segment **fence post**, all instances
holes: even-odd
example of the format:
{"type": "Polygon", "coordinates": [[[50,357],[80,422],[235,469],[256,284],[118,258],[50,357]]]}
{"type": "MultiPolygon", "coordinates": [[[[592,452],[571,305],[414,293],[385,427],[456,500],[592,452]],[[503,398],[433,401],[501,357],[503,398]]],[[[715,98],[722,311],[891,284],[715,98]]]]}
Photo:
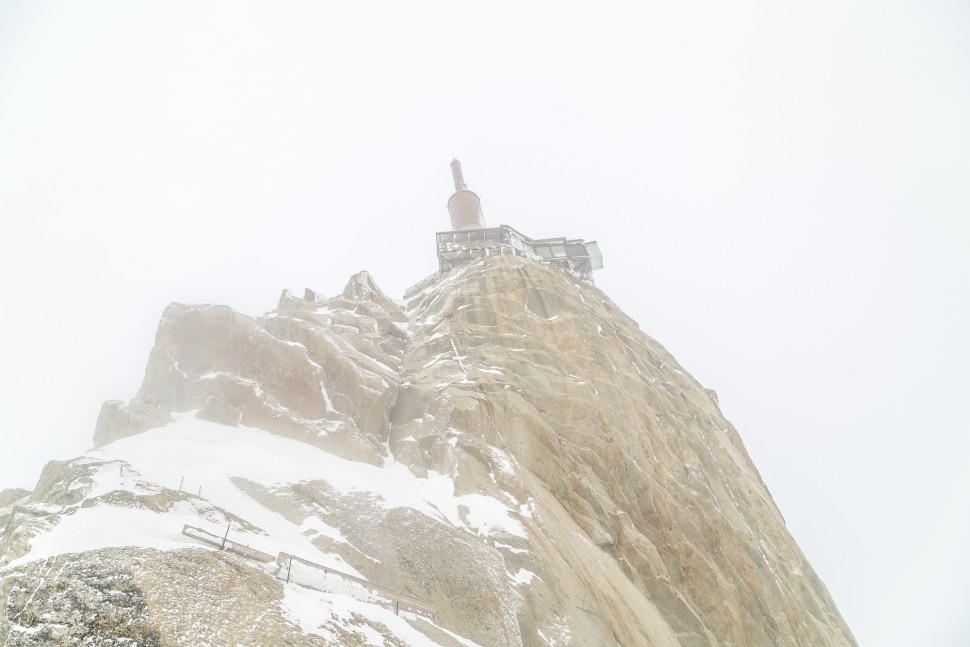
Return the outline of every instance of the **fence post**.
{"type": "Polygon", "coordinates": [[[222,550],[225,550],[226,543],[229,530],[231,526],[231,522],[227,525],[227,529],[225,535],[223,539],[222,550]]]}
{"type": "Polygon", "coordinates": [[[184,481],[184,476],[182,476],[181,479],[179,489],[180,493],[181,492],[183,487],[184,481]]]}
{"type": "Polygon", "coordinates": [[[292,554],[289,558],[289,561],[287,573],[287,577],[286,582],[289,583],[290,581],[290,576],[292,568],[293,557],[292,554]]]}

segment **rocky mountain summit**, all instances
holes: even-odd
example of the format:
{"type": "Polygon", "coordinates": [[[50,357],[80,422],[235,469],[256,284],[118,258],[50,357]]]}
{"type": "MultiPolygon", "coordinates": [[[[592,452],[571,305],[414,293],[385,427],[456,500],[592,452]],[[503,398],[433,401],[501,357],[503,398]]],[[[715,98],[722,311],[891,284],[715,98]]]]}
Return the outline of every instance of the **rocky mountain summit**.
{"type": "Polygon", "coordinates": [[[75,461],[49,463],[33,492],[0,492],[1,645],[283,645],[682,646],[843,646],[856,644],[825,588],[795,543],[735,430],[719,412],[717,400],[598,289],[556,268],[512,256],[488,258],[453,270],[403,305],[385,296],[365,272],[354,276],[340,296],[283,294],[276,310],[254,319],[222,306],[170,305],[163,315],[142,386],[131,402],[106,402],[96,423],[95,448],[75,461]]]}

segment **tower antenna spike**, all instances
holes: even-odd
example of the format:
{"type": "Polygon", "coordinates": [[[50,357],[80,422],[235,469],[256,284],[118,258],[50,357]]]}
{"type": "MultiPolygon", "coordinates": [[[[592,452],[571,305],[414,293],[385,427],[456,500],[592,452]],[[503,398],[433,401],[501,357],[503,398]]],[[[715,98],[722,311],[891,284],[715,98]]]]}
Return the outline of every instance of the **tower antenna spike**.
{"type": "Polygon", "coordinates": [[[467,186],[464,180],[460,161],[454,158],[450,165],[456,192],[467,190],[467,186]]]}

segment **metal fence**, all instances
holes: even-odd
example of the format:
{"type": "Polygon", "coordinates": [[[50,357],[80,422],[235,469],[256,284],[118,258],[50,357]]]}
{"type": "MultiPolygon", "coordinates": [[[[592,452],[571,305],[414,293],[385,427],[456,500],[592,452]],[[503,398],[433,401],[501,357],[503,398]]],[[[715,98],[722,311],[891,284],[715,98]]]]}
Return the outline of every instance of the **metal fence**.
{"type": "Polygon", "coordinates": [[[277,562],[276,578],[323,592],[348,595],[362,601],[382,605],[398,614],[402,612],[420,615],[434,620],[435,608],[427,602],[373,583],[363,579],[287,553],[281,552],[275,557],[246,545],[228,539],[228,527],[224,536],[217,535],[200,528],[185,524],[182,531],[183,535],[221,550],[232,552],[248,559],[264,563],[277,562]]]}

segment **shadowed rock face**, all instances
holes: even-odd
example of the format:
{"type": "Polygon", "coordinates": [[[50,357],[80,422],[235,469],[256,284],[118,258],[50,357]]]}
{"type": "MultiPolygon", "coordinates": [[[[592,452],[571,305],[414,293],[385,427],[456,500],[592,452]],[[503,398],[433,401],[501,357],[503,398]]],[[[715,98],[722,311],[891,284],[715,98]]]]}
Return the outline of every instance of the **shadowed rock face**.
{"type": "MultiPolygon", "coordinates": [[[[507,506],[524,529],[523,536],[492,533],[486,537],[406,509],[388,509],[369,499],[338,494],[322,482],[262,485],[240,478],[233,483],[244,493],[298,525],[312,516],[341,531],[347,543],[319,537],[319,549],[335,553],[374,581],[434,603],[442,626],[484,645],[836,646],[856,644],[829,596],[796,545],[733,427],[722,417],[715,399],[599,290],[558,270],[513,257],[498,257],[455,270],[404,305],[389,300],[364,273],[354,276],[342,294],[326,300],[309,291],[301,300],[285,292],[276,311],[255,319],[221,306],[170,305],[163,316],[141,390],[130,403],[106,402],[96,427],[95,442],[100,445],[165,424],[173,413],[195,410],[206,420],[254,427],[309,443],[345,458],[380,465],[394,460],[422,478],[431,471],[452,476],[458,493],[490,496],[507,506]]],[[[31,496],[32,504],[76,490],[52,467],[45,486],[31,496]]]]}

